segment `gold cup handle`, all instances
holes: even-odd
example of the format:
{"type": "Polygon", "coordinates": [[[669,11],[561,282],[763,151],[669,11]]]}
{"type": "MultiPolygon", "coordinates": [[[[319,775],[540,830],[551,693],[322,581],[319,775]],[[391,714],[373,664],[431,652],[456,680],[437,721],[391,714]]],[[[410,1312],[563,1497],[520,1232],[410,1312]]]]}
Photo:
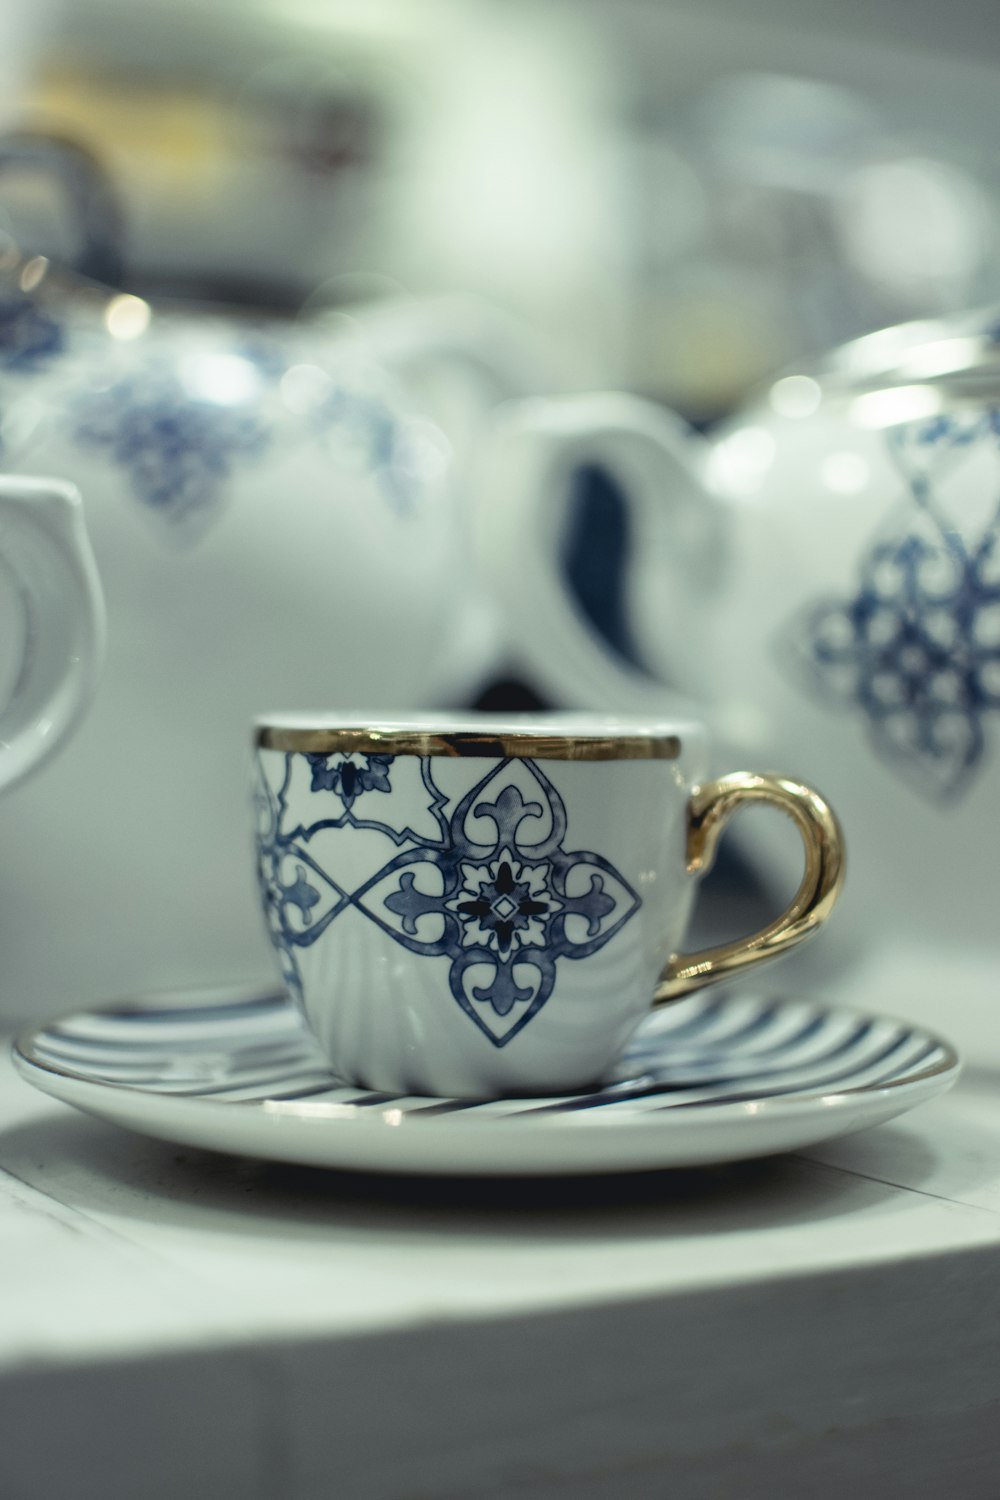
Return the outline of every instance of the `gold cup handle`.
{"type": "Polygon", "coordinates": [[[680,998],[708,984],[715,983],[786,952],[805,939],[824,922],[838,898],[844,879],[844,848],[840,825],[828,804],[811,788],[783,777],[738,771],[694,789],[690,798],[687,846],[687,866],[689,873],[703,875],[710,869],[721,833],[735,811],[746,804],[761,803],[778,808],[793,818],[804,841],[805,869],[798,891],[784,914],[751,936],[689,955],[674,954],[655,988],[654,1005],[658,1006],[680,998]]]}

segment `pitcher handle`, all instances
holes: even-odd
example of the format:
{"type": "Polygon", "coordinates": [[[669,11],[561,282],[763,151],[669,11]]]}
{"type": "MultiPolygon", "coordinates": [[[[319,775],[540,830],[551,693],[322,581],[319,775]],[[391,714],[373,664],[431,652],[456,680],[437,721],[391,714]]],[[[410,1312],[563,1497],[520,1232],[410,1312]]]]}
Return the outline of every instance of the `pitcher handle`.
{"type": "Polygon", "coordinates": [[[499,410],[476,467],[471,525],[473,555],[480,574],[486,579],[512,642],[545,691],[564,704],[617,711],[698,713],[700,687],[687,640],[698,627],[697,617],[721,581],[722,524],[720,507],[698,480],[703,440],[678,417],[656,404],[622,393],[598,393],[514,401],[499,410]],[[644,595],[624,600],[635,640],[655,645],[654,659],[644,665],[618,652],[587,619],[560,573],[560,553],[573,481],[583,468],[597,469],[610,477],[626,505],[633,555],[643,563],[644,595]]]}
{"type": "Polygon", "coordinates": [[[26,169],[53,180],[63,193],[72,225],[78,240],[78,248],[69,261],[69,268],[78,275],[110,287],[120,287],[124,279],[123,243],[125,239],[122,208],[114,184],[102,163],[89,149],[72,139],[38,131],[13,130],[0,134],[0,174],[9,169],[26,169]]]}
{"type": "Polygon", "coordinates": [[[0,563],[19,599],[24,619],[24,651],[10,696],[0,713],[0,789],[20,780],[59,748],[79,722],[94,693],[103,660],[106,633],[104,605],[96,566],[85,528],[81,496],[74,486],[57,480],[7,476],[0,478],[0,563]]]}

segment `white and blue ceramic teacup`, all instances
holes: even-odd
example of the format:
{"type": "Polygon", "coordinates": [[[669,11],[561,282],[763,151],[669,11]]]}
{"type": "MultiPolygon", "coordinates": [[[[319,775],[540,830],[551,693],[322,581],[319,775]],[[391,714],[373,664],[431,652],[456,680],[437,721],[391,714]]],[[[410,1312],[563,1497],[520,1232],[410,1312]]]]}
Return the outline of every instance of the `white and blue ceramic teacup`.
{"type": "Polygon", "coordinates": [[[380,1092],[468,1097],[555,1093],[585,1087],[604,1076],[650,1008],[746,969],[797,944],[825,919],[839,894],[843,869],[842,840],[831,809],[809,788],[783,778],[741,772],[708,782],[706,737],[700,725],[543,715],[494,721],[421,716],[316,715],[270,715],[256,722],[257,861],[263,907],[284,976],[338,1076],[380,1092]],[[779,918],[751,937],[691,955],[679,952],[697,881],[710,865],[721,830],[736,809],[757,801],[775,806],[794,818],[806,849],[805,874],[792,904],[779,918]]]}

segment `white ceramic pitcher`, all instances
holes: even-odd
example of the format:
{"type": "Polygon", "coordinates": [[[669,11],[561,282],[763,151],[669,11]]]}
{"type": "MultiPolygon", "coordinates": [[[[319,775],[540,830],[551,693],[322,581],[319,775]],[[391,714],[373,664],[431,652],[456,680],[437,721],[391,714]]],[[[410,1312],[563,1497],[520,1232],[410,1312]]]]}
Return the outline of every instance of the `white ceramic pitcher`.
{"type": "MultiPolygon", "coordinates": [[[[508,469],[493,472],[500,491],[515,470],[517,505],[503,549],[495,494],[483,493],[478,532],[481,558],[494,562],[519,650],[559,703],[651,710],[680,694],[697,696],[726,756],[810,777],[837,810],[844,824],[850,870],[837,924],[838,942],[823,946],[821,958],[849,960],[884,943],[996,950],[1000,852],[1000,342],[996,317],[976,314],[950,324],[918,324],[884,331],[780,376],[707,441],[673,423],[678,461],[688,467],[671,485],[631,483],[627,463],[593,411],[586,421],[568,405],[561,421],[575,431],[574,465],[602,466],[614,482],[632,539],[619,584],[634,662],[588,619],[568,586],[560,556],[573,487],[554,407],[544,430],[532,405],[509,408],[505,417],[508,469]]],[[[767,870],[782,884],[796,878],[794,844],[774,835],[773,824],[759,831],[767,870]]]]}
{"type": "MultiPolygon", "coordinates": [[[[84,526],[79,492],[67,484],[46,479],[0,476],[0,720],[0,790],[12,789],[60,749],[77,726],[94,693],[103,659],[105,630],[103,601],[92,552],[84,526]]],[[[7,868],[16,873],[24,851],[8,844],[7,868]]]]}

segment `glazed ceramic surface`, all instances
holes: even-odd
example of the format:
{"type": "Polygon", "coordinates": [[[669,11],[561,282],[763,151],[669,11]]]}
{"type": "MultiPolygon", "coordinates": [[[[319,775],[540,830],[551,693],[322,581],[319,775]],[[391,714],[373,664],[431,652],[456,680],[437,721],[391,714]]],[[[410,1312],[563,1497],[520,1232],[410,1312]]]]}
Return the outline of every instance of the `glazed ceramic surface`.
{"type": "Polygon", "coordinates": [[[809,863],[824,872],[803,882],[802,915],[725,949],[683,957],[679,952],[698,876],[710,867],[713,844],[702,844],[702,829],[720,828],[741,800],[776,801],[793,816],[812,801],[808,789],[774,790],[748,774],[704,786],[708,746],[695,724],[535,715],[516,719],[279,715],[257,721],[257,869],[263,904],[283,974],[338,1075],[381,1090],[480,1097],[546,1092],[591,1084],[611,1066],[650,1007],[780,952],[818,927],[837,897],[840,855],[834,821],[802,829],[809,863]]]}
{"type": "Polygon", "coordinates": [[[25,1034],[14,1049],[18,1069],[36,1087],[85,1111],[149,1135],[208,1149],[311,1165],[391,1172],[485,1175],[585,1174],[701,1165],[793,1150],[886,1121],[949,1087],[959,1074],[954,1049],[923,1029],[848,1009],[731,993],[695,996],[645,1022],[618,1069],[597,1089],[572,1096],[473,1103],[366,1092],[337,1083],[294,1006],[279,993],[203,991],[159,996],[69,1016],[25,1034]]]}
{"type": "MultiPolygon", "coordinates": [[[[385,732],[386,754],[258,749],[259,866],[263,900],[286,979],[338,1074],[367,1086],[399,1092],[476,1095],[547,1091],[589,1083],[606,1071],[649,1008],[659,974],[679,944],[696,884],[685,868],[687,796],[706,766],[703,736],[691,725],[628,737],[646,755],[640,759],[574,761],[546,756],[544,724],[520,738],[538,744],[537,759],[489,753],[510,725],[432,722],[450,748],[463,728],[469,740],[460,753],[394,753],[396,737],[385,732]]],[[[269,717],[260,734],[266,744],[281,743],[296,721],[269,717]]],[[[308,732],[322,720],[302,720],[308,732]]]]}

